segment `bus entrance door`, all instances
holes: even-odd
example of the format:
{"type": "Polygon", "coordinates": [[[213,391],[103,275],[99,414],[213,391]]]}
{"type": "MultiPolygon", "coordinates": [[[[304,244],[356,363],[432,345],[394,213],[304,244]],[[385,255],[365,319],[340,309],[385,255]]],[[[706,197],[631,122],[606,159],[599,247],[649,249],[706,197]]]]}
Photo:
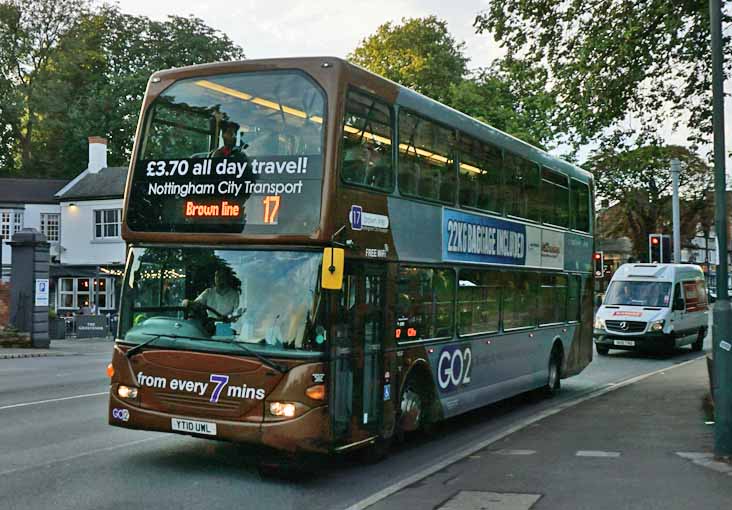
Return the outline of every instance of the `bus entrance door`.
{"type": "Polygon", "coordinates": [[[339,305],[339,323],[336,327],[332,371],[335,377],[331,378],[334,398],[334,429],[337,442],[348,444],[377,434],[382,426],[383,416],[382,394],[383,390],[382,374],[385,288],[385,271],[382,267],[353,262],[347,262],[344,275],[344,284],[339,305]]]}

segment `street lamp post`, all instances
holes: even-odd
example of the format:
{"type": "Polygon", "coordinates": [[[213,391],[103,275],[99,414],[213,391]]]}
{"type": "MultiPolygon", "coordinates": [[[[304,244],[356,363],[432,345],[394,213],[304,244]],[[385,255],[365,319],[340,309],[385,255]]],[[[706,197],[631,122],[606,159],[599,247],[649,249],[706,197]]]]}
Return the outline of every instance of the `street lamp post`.
{"type": "Polygon", "coordinates": [[[715,225],[719,249],[717,277],[717,300],[714,305],[713,316],[713,330],[714,382],[713,393],[715,405],[715,454],[720,457],[732,456],[732,386],[730,382],[732,374],[732,312],[728,292],[728,256],[725,160],[723,82],[722,1],[718,0],[710,0],[710,11],[712,66],[713,115],[715,181],[715,225]]]}

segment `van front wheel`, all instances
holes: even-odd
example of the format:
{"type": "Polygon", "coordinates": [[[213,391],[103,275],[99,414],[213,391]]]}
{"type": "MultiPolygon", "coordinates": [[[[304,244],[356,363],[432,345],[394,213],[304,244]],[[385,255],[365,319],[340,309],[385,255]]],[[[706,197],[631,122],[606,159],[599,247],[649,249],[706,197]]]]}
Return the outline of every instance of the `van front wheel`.
{"type": "Polygon", "coordinates": [[[598,355],[603,356],[607,356],[609,353],[609,347],[597,344],[596,343],[596,348],[598,355]]]}

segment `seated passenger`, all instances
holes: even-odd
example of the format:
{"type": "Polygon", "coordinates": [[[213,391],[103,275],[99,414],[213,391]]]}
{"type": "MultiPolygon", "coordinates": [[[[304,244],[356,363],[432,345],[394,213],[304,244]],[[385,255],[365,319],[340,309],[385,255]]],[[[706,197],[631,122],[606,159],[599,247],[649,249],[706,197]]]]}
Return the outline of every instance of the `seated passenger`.
{"type": "Polygon", "coordinates": [[[241,153],[242,147],[236,145],[237,138],[237,134],[240,128],[239,124],[234,122],[222,121],[220,127],[221,134],[224,144],[219,148],[214,151],[211,155],[211,157],[229,157],[233,155],[241,153]]]}

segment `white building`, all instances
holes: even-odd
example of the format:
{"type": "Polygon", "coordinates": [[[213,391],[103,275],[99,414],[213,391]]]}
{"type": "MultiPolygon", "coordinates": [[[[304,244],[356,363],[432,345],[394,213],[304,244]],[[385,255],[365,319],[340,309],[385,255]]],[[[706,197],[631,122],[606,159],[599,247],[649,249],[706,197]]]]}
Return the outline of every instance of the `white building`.
{"type": "Polygon", "coordinates": [[[56,193],[56,197],[60,204],[61,231],[59,253],[59,263],[51,268],[52,287],[55,291],[56,309],[60,314],[69,313],[85,307],[95,307],[102,311],[111,311],[116,309],[119,292],[119,277],[122,273],[125,257],[125,244],[121,237],[121,225],[123,198],[128,167],[107,167],[107,140],[100,137],[89,137],[89,164],[85,170],[56,193]]]}
{"type": "Polygon", "coordinates": [[[50,243],[50,254],[52,260],[58,260],[59,253],[60,227],[60,208],[55,194],[67,184],[67,180],[4,178],[0,180],[0,228],[2,263],[2,280],[6,281],[10,279],[11,257],[11,247],[7,244],[15,233],[24,228],[34,228],[44,234],[50,243]]]}

